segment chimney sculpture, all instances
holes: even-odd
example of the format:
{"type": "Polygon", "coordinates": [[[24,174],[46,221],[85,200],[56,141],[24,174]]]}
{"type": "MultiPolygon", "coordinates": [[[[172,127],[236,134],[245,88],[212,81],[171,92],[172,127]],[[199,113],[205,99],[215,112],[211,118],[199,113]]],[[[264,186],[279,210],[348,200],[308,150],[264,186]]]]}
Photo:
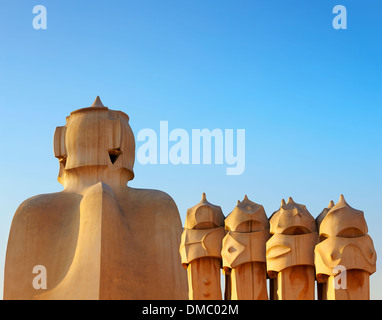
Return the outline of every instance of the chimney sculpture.
{"type": "Polygon", "coordinates": [[[222,240],[225,234],[224,225],[224,216],[220,207],[207,202],[205,193],[203,193],[201,202],[186,211],[187,213],[179,251],[181,256],[182,266],[187,269],[189,292],[189,300],[221,300],[222,296],[220,280],[221,258],[222,240]]]}
{"type": "Polygon", "coordinates": [[[22,202],[13,219],[8,242],[5,265],[4,299],[187,299],[187,279],[182,269],[178,252],[182,228],[177,206],[170,196],[161,191],[131,188],[126,185],[134,176],[135,143],[134,136],[129,124],[129,118],[124,112],[107,109],[98,96],[92,106],[74,111],[66,119],[66,126],[56,128],[54,139],[54,155],[59,161],[60,170],[58,180],[65,188],[62,192],[39,195],[22,202]],[[36,286],[33,278],[45,276],[46,286],[36,286]],[[45,270],[44,274],[34,274],[35,270],[45,270]]]}
{"type": "Polygon", "coordinates": [[[319,229],[320,243],[315,246],[315,262],[317,281],[322,284],[320,288],[319,298],[325,300],[366,300],[370,298],[369,293],[369,277],[376,271],[376,254],[372,240],[368,234],[368,228],[362,211],[352,208],[341,195],[338,203],[320,217],[319,229]]]}
{"type": "MultiPolygon", "coordinates": [[[[331,200],[328,206],[329,207],[324,208],[322,212],[317,216],[315,220],[316,220],[317,230],[319,230],[320,226],[320,225],[322,221],[326,215],[330,210],[335,205],[333,201],[331,200]]],[[[317,290],[317,300],[322,300],[323,297],[324,283],[316,282],[317,290]]]]}
{"type": "Polygon", "coordinates": [[[242,202],[238,201],[237,205],[225,220],[225,228],[228,232],[223,240],[222,256],[223,258],[223,267],[226,274],[226,281],[230,281],[230,283],[226,283],[226,287],[230,288],[230,293],[228,298],[232,300],[268,300],[267,286],[266,259],[265,245],[270,236],[269,231],[269,222],[262,205],[257,204],[251,201],[245,196],[242,202]]]}
{"type": "Polygon", "coordinates": [[[331,200],[328,206],[329,207],[324,208],[322,212],[317,216],[315,220],[316,220],[317,230],[319,230],[322,220],[324,219],[326,215],[330,210],[330,209],[334,207],[335,203],[331,200]]]}
{"type": "Polygon", "coordinates": [[[315,220],[311,215],[304,205],[295,203],[291,197],[287,203],[282,199],[281,208],[270,217],[270,229],[271,237],[266,244],[267,270],[269,276],[271,280],[270,298],[277,300],[314,300],[315,275],[314,270],[314,247],[318,241],[318,237],[315,220]]]}

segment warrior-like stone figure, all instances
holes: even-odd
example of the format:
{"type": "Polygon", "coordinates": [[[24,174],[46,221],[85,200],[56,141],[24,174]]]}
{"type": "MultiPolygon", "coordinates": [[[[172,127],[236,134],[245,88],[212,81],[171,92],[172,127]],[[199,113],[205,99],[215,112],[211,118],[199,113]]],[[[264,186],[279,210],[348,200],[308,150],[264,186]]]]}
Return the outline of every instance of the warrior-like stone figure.
{"type": "Polygon", "coordinates": [[[291,197],[286,204],[282,199],[281,208],[270,217],[270,232],[273,236],[266,242],[267,271],[271,280],[270,293],[271,299],[280,300],[313,300],[315,295],[314,292],[315,284],[314,261],[314,247],[318,241],[318,237],[315,220],[304,205],[295,203],[291,197]]]}
{"type": "Polygon", "coordinates": [[[222,264],[221,258],[222,240],[225,234],[224,225],[224,216],[220,207],[214,205],[207,201],[205,193],[203,193],[201,201],[196,205],[188,209],[186,217],[184,229],[179,250],[181,257],[182,264],[187,271],[189,291],[189,300],[222,300],[222,295],[220,281],[220,271],[222,264]]]}
{"type": "Polygon", "coordinates": [[[228,232],[223,240],[222,254],[223,260],[223,267],[226,274],[226,287],[230,288],[230,293],[227,292],[227,299],[238,300],[268,300],[267,286],[266,257],[266,242],[270,236],[269,229],[270,225],[263,206],[251,201],[245,196],[243,201],[238,201],[237,205],[225,220],[225,227],[228,232]]]}
{"type": "Polygon", "coordinates": [[[319,299],[326,300],[368,300],[370,297],[369,278],[376,270],[376,254],[372,240],[368,234],[368,229],[363,211],[357,210],[353,208],[346,202],[342,194],[339,200],[334,207],[332,202],[328,208],[321,213],[317,220],[321,242],[315,246],[315,264],[317,280],[319,284],[319,299]]]}
{"type": "Polygon", "coordinates": [[[5,266],[4,299],[187,299],[187,277],[182,268],[178,250],[182,231],[181,221],[176,204],[170,196],[160,191],[130,188],[126,183],[134,178],[135,143],[128,116],[123,112],[110,110],[97,98],[92,106],[74,111],[67,117],[65,126],[57,128],[54,137],[54,152],[59,161],[60,169],[58,180],[65,188],[62,192],[39,195],[22,202],[13,219],[8,242],[5,266]],[[33,280],[36,275],[32,273],[35,266],[44,266],[46,271],[46,289],[33,286],[33,280]]]}

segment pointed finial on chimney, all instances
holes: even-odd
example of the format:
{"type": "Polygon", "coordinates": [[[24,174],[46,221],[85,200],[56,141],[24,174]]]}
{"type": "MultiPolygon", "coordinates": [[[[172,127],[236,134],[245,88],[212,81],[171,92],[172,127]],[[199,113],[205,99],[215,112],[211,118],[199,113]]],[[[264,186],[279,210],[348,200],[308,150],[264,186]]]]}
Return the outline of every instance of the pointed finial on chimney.
{"type": "Polygon", "coordinates": [[[287,204],[291,203],[294,204],[295,203],[293,199],[291,198],[293,197],[289,197],[287,203],[287,204]]]}
{"type": "Polygon", "coordinates": [[[102,102],[99,96],[97,96],[95,100],[91,106],[92,107],[105,107],[102,102]]]}

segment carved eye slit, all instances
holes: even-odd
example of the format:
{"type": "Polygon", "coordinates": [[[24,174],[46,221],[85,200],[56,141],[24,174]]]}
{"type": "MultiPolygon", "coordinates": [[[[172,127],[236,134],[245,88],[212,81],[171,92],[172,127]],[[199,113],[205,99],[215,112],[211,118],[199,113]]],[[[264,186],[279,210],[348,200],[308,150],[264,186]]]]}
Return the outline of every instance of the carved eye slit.
{"type": "Polygon", "coordinates": [[[108,150],[109,155],[111,163],[113,164],[115,163],[122,152],[119,148],[115,149],[108,150]]]}
{"type": "Polygon", "coordinates": [[[325,240],[330,236],[324,233],[322,233],[321,235],[320,233],[319,240],[321,242],[325,240]]]}
{"type": "Polygon", "coordinates": [[[57,158],[59,159],[59,163],[63,166],[64,169],[66,165],[67,158],[66,156],[62,156],[62,157],[57,158]]]}

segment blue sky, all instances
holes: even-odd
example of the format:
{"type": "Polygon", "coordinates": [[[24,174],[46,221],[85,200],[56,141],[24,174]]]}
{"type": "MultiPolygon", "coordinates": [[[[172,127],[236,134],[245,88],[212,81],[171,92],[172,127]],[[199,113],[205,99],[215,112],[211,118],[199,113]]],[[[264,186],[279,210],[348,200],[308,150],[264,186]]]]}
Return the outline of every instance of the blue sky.
{"type": "MultiPolygon", "coordinates": [[[[63,190],[57,181],[58,161],[54,158],[52,144],[55,127],[65,125],[65,118],[73,110],[91,105],[98,94],[106,106],[126,112],[135,135],[143,128],[159,130],[159,121],[168,121],[169,129],[182,128],[190,132],[195,128],[246,129],[246,171],[240,176],[225,176],[225,165],[142,165],[136,162],[134,179],[130,186],[159,189],[169,193],[177,203],[183,223],[186,209],[199,202],[202,192],[206,192],[208,201],[221,206],[226,216],[246,193],[252,201],[263,204],[268,215],[278,209],[281,199],[292,196],[296,202],[305,204],[313,216],[317,216],[330,200],[337,201],[342,192],[351,206],[364,211],[378,255],[382,246],[381,225],[381,147],[382,57],[381,26],[382,2],[375,0],[300,1],[292,0],[229,0],[91,1],[16,1],[2,0],[0,26],[0,134],[1,138],[0,179],[0,269],[2,273],[9,229],[14,212],[22,201],[34,195],[63,190]],[[346,5],[348,30],[334,30],[332,8],[338,4],[346,5]],[[36,30],[32,27],[33,7],[39,4],[47,7],[47,30],[36,30]]],[[[371,298],[382,299],[382,278],[378,272],[371,277],[371,298]]],[[[3,276],[0,280],[1,297],[3,276]]]]}

